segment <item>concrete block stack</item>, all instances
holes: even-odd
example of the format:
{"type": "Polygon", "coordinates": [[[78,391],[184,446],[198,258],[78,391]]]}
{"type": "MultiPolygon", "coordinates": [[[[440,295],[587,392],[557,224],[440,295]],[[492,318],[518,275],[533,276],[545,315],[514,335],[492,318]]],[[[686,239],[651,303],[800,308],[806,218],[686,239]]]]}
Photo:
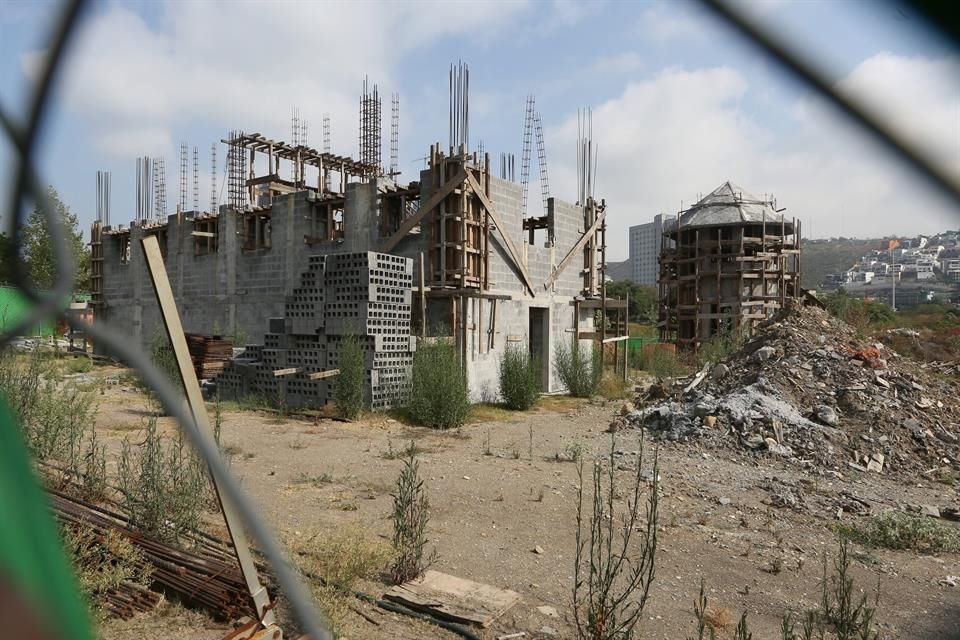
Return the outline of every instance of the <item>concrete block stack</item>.
{"type": "Polygon", "coordinates": [[[415,342],[410,332],[413,276],[413,260],[392,255],[370,252],[310,256],[308,270],[301,274],[300,283],[286,299],[284,318],[270,318],[263,345],[250,345],[217,380],[224,398],[258,394],[287,407],[320,406],[332,399],[334,378],[310,380],[311,373],[338,368],[344,339],[355,335],[363,349],[366,374],[365,402],[373,409],[385,409],[398,406],[408,392],[415,342]],[[296,373],[273,375],[285,369],[297,369],[296,373]]]}
{"type": "Polygon", "coordinates": [[[348,336],[356,336],[364,353],[364,362],[367,373],[368,404],[375,410],[395,407],[408,391],[415,342],[410,335],[412,302],[413,260],[392,255],[370,252],[329,255],[325,280],[325,331],[327,342],[327,368],[338,368],[343,341],[348,336]]]}

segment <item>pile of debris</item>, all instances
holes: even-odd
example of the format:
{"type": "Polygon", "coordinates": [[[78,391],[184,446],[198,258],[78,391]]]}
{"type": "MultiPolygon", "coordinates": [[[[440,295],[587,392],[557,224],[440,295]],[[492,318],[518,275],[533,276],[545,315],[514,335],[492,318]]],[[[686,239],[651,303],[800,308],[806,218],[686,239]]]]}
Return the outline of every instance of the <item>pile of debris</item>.
{"type": "Polygon", "coordinates": [[[223,372],[225,365],[233,356],[233,345],[232,340],[222,338],[218,336],[212,336],[191,333],[185,334],[192,363],[198,380],[212,379],[223,372]]]}
{"type": "Polygon", "coordinates": [[[796,305],[788,308],[759,327],[756,335],[722,361],[708,366],[691,379],[678,380],[669,388],[659,385],[639,398],[637,405],[644,408],[616,418],[610,429],[643,426],[658,438],[674,441],[700,440],[709,446],[744,448],[827,468],[845,468],[884,473],[928,473],[941,468],[960,468],[960,406],[956,380],[900,356],[880,343],[865,343],[853,328],[820,309],[796,305]]]}

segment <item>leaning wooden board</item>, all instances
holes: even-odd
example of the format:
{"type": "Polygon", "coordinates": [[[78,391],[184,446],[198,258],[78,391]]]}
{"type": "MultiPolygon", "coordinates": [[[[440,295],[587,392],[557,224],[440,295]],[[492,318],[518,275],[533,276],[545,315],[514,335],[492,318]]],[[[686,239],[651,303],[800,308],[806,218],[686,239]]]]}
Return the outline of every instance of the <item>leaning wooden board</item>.
{"type": "Polygon", "coordinates": [[[424,612],[439,619],[460,623],[474,624],[486,627],[520,600],[518,593],[471,581],[428,569],[422,577],[393,587],[384,594],[384,599],[396,602],[415,610],[424,612]]]}

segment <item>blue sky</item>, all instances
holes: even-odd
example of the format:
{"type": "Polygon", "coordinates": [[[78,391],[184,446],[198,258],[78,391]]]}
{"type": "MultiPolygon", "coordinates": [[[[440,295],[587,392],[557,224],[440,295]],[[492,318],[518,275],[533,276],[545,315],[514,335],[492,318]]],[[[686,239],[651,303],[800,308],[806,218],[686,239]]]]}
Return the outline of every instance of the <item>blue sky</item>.
{"type": "MultiPolygon", "coordinates": [[[[156,1],[152,2],[99,2],[87,12],[45,133],[41,161],[44,175],[87,226],[94,216],[96,169],[113,172],[113,222],[133,219],[135,157],[146,154],[167,158],[168,204],[178,201],[178,150],[180,141],[200,147],[200,203],[209,202],[209,148],[233,127],[287,140],[291,107],[298,107],[310,124],[310,143],[319,147],[322,113],[330,112],[335,153],[357,154],[357,103],[364,74],[379,85],[389,115],[389,93],[401,94],[400,165],[403,180],[413,180],[431,142],[447,140],[447,69],[460,58],[471,66],[471,145],[481,140],[496,159],[502,150],[520,155],[525,95],[535,94],[543,119],[552,194],[574,200],[576,109],[592,106],[599,158],[597,195],[607,199],[611,226],[610,259],[626,258],[626,229],[661,212],[673,212],[728,179],[755,193],[770,193],[815,236],[910,234],[956,227],[960,215],[805,90],[781,75],[778,69],[693,2],[617,2],[357,3],[156,1]]],[[[754,17],[815,56],[846,92],[867,101],[960,178],[960,63],[954,50],[921,29],[917,19],[895,5],[873,2],[770,2],[744,4],[754,17]]],[[[6,109],[21,115],[32,68],[43,49],[57,3],[6,0],[0,16],[0,100],[6,109]]],[[[9,174],[9,147],[0,147],[0,171],[9,174]]],[[[388,118],[384,123],[384,159],[388,156],[388,118]]],[[[530,193],[540,191],[534,176],[530,193]]]]}

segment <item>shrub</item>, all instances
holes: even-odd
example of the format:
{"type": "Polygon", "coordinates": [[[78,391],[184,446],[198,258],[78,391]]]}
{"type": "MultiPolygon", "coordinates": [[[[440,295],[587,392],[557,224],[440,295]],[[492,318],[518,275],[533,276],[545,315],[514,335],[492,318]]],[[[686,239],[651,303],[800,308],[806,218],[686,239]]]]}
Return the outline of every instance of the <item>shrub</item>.
{"type": "Polygon", "coordinates": [[[540,387],[539,372],[534,361],[523,348],[513,344],[508,344],[500,360],[499,367],[499,375],[500,393],[506,406],[515,410],[525,410],[533,406],[540,394],[540,387]]]}
{"type": "Polygon", "coordinates": [[[602,350],[583,346],[579,340],[572,338],[569,344],[561,340],[557,342],[554,352],[554,366],[561,381],[573,397],[590,397],[597,391],[602,373],[602,350]]]}
{"type": "Polygon", "coordinates": [[[644,609],[654,577],[657,534],[659,479],[658,455],[654,456],[652,482],[646,501],[645,522],[641,522],[641,488],[645,483],[641,469],[643,460],[643,439],[641,435],[636,472],[630,483],[625,508],[621,513],[615,513],[614,506],[618,493],[614,480],[616,439],[612,436],[608,461],[602,467],[599,460],[594,462],[592,475],[593,493],[590,513],[585,513],[583,465],[578,466],[577,520],[573,595],[573,614],[578,639],[583,640],[632,640],[644,609]],[[639,531],[641,537],[634,556],[632,541],[634,533],[639,531]]]}
{"type": "Polygon", "coordinates": [[[167,378],[174,387],[182,392],[183,385],[177,361],[167,335],[159,331],[154,334],[151,343],[151,358],[152,362],[167,378]]]}
{"type": "Polygon", "coordinates": [[[64,486],[79,479],[81,492],[88,500],[100,497],[105,489],[105,448],[97,442],[95,431],[93,392],[69,384],[61,385],[56,382],[58,372],[53,359],[37,351],[20,357],[8,350],[0,353],[0,389],[18,418],[27,444],[36,460],[57,463],[55,472],[59,477],[49,476],[64,486]]]}
{"type": "Polygon", "coordinates": [[[341,344],[342,349],[339,360],[340,373],[334,378],[334,393],[335,403],[338,412],[341,417],[353,420],[359,416],[363,408],[363,399],[365,371],[363,350],[358,339],[353,336],[347,336],[341,344]]]}
{"type": "Polygon", "coordinates": [[[687,373],[686,367],[678,360],[675,352],[654,344],[640,351],[636,363],[639,368],[648,372],[659,379],[678,377],[687,373]]]}
{"type": "Polygon", "coordinates": [[[143,441],[135,450],[128,439],[123,440],[118,468],[118,480],[124,508],[134,528],[160,540],[177,542],[185,532],[198,528],[202,512],[211,497],[207,487],[207,474],[205,464],[185,443],[179,430],[176,441],[163,438],[157,430],[157,418],[153,415],[147,420],[143,441]]]}
{"type": "Polygon", "coordinates": [[[444,429],[462,425],[468,416],[470,409],[466,379],[464,371],[460,364],[455,346],[451,341],[443,340],[419,345],[414,357],[411,394],[408,408],[412,419],[422,425],[444,429]]]}
{"type": "MultiPolygon", "coordinates": [[[[428,566],[432,558],[425,558],[426,530],[429,518],[429,502],[423,486],[423,481],[419,476],[419,464],[412,452],[404,461],[404,465],[397,480],[396,491],[393,495],[394,506],[392,516],[394,532],[393,539],[395,558],[390,570],[390,577],[396,585],[420,576],[428,566]]],[[[411,452],[414,446],[411,442],[411,452]]]]}
{"type": "Polygon", "coordinates": [[[930,553],[945,552],[960,552],[960,530],[954,527],[925,516],[897,511],[891,511],[876,515],[864,526],[851,525],[838,527],[838,532],[842,536],[864,544],[896,550],[911,550],[930,553]]]}

